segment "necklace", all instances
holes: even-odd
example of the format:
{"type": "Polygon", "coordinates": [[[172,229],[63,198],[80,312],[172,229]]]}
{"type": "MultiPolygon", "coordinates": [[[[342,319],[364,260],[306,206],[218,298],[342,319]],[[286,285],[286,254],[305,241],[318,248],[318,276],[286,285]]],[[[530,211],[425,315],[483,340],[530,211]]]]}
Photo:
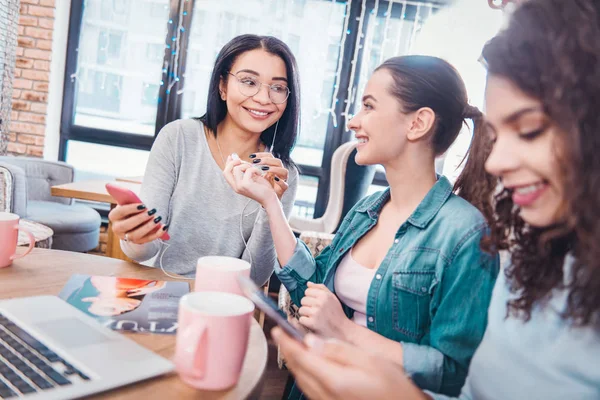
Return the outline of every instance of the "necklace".
{"type": "Polygon", "coordinates": [[[218,136],[215,137],[215,138],[219,153],[222,160],[224,167],[226,164],[226,163],[222,152],[218,141],[218,136]]]}
{"type": "MultiPolygon", "coordinates": [[[[226,162],[222,152],[218,139],[218,134],[215,138],[215,139],[220,156],[223,163],[224,168],[226,164],[226,162]]],[[[257,152],[260,152],[260,142],[257,147],[257,152]]]]}

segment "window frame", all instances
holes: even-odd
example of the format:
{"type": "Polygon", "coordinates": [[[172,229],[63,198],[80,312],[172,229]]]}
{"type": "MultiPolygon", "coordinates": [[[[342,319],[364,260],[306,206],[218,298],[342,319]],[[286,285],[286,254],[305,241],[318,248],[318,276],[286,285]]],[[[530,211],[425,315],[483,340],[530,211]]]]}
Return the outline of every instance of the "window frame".
{"type": "MultiPolygon", "coordinates": [[[[83,16],[83,1],[71,1],[63,97],[60,128],[59,160],[65,161],[68,140],[149,151],[161,128],[168,123],[181,118],[184,97],[176,93],[185,86],[185,76],[187,51],[179,51],[177,63],[180,67],[178,72],[180,79],[172,88],[168,95],[166,84],[160,86],[158,97],[165,100],[158,103],[154,135],[148,136],[83,126],[74,124],[76,87],[77,59],[83,16]]],[[[344,45],[344,59],[337,61],[342,63],[339,81],[338,101],[335,106],[335,113],[338,117],[338,124],[336,128],[330,115],[328,119],[321,166],[317,166],[298,164],[301,174],[318,178],[319,182],[314,210],[314,218],[322,216],[326,208],[329,195],[331,161],[333,153],[339,146],[352,139],[352,133],[346,130],[346,118],[342,115],[347,101],[355,101],[349,98],[349,87],[352,74],[352,60],[354,56],[359,24],[363,1],[355,0],[350,5],[347,36],[344,45]]],[[[176,35],[179,24],[180,15],[185,11],[188,17],[183,21],[182,25],[186,32],[190,32],[190,27],[192,23],[194,2],[182,2],[178,0],[169,0],[169,17],[172,22],[168,26],[165,40],[176,35]]],[[[365,22],[360,33],[365,35],[368,27],[368,20],[376,4],[389,4],[384,0],[366,0],[365,22]]],[[[165,48],[163,62],[169,60],[168,69],[163,72],[163,82],[173,72],[172,68],[175,58],[170,49],[165,48]]],[[[358,85],[363,52],[359,50],[352,88],[358,85]]],[[[440,6],[447,4],[450,0],[410,0],[411,3],[428,3],[440,6]]],[[[375,176],[373,183],[387,185],[384,174],[378,171],[375,176]]],[[[180,47],[187,50],[189,34],[181,35],[180,47]]],[[[393,4],[393,10],[397,10],[400,4],[393,4]]],[[[346,0],[334,0],[339,3],[346,3],[346,0]]],[[[398,12],[392,10],[392,17],[398,12]]]]}

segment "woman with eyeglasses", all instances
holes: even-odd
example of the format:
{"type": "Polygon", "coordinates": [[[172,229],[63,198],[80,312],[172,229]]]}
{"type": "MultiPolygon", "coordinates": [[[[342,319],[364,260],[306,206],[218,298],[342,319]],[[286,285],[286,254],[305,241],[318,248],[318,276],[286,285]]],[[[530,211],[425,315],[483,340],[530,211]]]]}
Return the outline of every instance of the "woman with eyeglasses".
{"type": "MultiPolygon", "coordinates": [[[[600,95],[600,3],[596,0],[527,0],[515,10],[507,27],[484,47],[483,58],[487,64],[486,113],[488,130],[494,145],[485,166],[488,172],[500,178],[503,184],[496,196],[494,226],[488,245],[497,246],[505,239],[510,239],[510,260],[497,280],[488,314],[488,327],[473,360],[459,400],[600,400],[600,212],[600,116],[597,109],[600,95]]],[[[308,339],[308,347],[276,330],[275,335],[300,386],[311,399],[422,399],[449,400],[444,396],[420,391],[406,376],[405,371],[372,352],[342,343],[325,343],[313,337],[308,339]]]]}
{"type": "Polygon", "coordinates": [[[189,277],[194,275],[197,259],[202,256],[219,255],[240,258],[252,262],[252,279],[263,285],[270,276],[277,261],[266,212],[256,203],[234,192],[223,177],[227,158],[232,154],[255,167],[264,175],[276,194],[286,217],[291,213],[298,183],[298,173],[289,155],[297,137],[299,120],[300,92],[296,60],[287,45],[274,37],[243,35],[233,39],[222,48],[216,60],[210,81],[206,113],[198,119],[178,120],[167,125],[160,131],[152,148],[145,173],[140,196],[144,203],[118,206],[109,214],[114,233],[121,238],[121,247],[126,255],[140,263],[155,257],[154,266],[189,277]],[[171,238],[165,245],[159,238],[168,230],[171,238]]]}

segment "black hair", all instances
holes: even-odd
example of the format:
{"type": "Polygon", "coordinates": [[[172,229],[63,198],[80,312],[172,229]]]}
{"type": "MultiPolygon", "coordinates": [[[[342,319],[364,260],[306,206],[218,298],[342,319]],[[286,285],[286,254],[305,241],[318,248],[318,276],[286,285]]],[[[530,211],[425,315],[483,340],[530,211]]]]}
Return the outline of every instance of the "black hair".
{"type": "MultiPolygon", "coordinates": [[[[285,63],[290,94],[287,100],[287,106],[280,119],[277,128],[277,136],[271,152],[286,165],[293,165],[290,154],[295,144],[299,129],[300,107],[300,91],[297,62],[289,47],[282,41],[274,37],[246,34],[235,37],[221,49],[215,62],[209,86],[207,109],[205,114],[199,118],[210,131],[217,136],[217,126],[225,117],[227,113],[226,103],[220,96],[219,87],[221,80],[228,82],[230,70],[236,59],[245,52],[257,49],[262,49],[281,58],[285,63]]],[[[266,145],[271,146],[275,129],[277,124],[273,124],[261,134],[261,141],[266,145]]]]}

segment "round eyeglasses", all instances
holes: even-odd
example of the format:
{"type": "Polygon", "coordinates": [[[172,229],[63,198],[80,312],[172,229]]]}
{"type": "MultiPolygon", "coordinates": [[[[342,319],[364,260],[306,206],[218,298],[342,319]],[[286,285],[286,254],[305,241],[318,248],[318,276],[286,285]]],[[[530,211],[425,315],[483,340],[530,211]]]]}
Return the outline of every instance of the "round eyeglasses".
{"type": "Polygon", "coordinates": [[[228,74],[236,78],[239,90],[242,95],[250,97],[255,96],[260,90],[261,86],[266,86],[269,88],[268,92],[270,100],[275,104],[282,104],[287,100],[290,94],[290,90],[286,85],[278,84],[274,84],[270,85],[262,83],[255,78],[255,77],[244,75],[239,76],[229,72],[228,74]]]}

